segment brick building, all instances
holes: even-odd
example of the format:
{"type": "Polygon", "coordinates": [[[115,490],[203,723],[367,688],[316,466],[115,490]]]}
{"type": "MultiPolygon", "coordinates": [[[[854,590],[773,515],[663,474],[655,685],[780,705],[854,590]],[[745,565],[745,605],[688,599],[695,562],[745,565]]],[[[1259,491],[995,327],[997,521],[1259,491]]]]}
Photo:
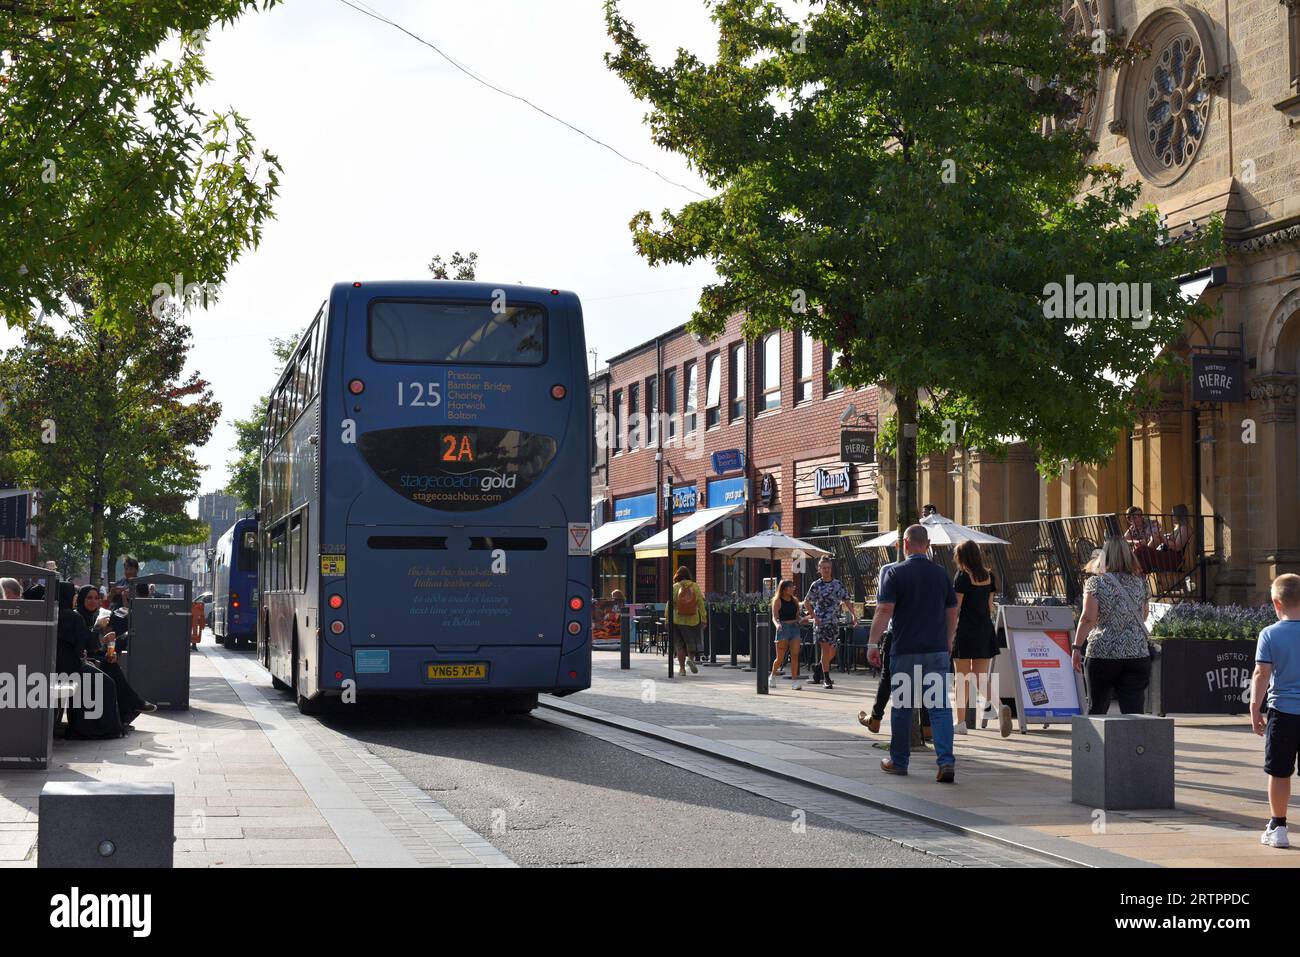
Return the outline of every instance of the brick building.
{"type": "Polygon", "coordinates": [[[837,385],[829,374],[834,359],[829,349],[806,335],[783,330],[746,343],[737,315],[718,339],[701,342],[680,326],[610,359],[608,368],[593,376],[593,521],[605,527],[593,534],[597,566],[597,595],[607,597],[616,588],[633,601],[663,600],[668,572],[666,542],[656,547],[666,525],[662,486],[670,475],[674,485],[674,564],[690,566],[705,592],[757,590],[757,576],[772,573],[762,562],[754,568],[713,554],[713,550],[774,525],[791,534],[824,536],[845,531],[877,531],[877,465],[845,464],[840,459],[841,417],[854,406],[853,426],[873,427],[877,401],[877,389],[848,390],[837,385]],[[744,467],[714,470],[713,453],[740,451],[744,467]]]}

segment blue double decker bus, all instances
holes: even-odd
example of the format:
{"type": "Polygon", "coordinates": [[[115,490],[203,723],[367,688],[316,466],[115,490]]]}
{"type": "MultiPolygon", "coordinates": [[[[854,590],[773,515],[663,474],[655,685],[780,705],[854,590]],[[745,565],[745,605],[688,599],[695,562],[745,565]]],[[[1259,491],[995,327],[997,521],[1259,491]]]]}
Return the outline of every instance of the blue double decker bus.
{"type": "Polygon", "coordinates": [[[259,549],[256,518],[244,518],[235,522],[218,540],[213,561],[213,606],[211,626],[215,641],[233,649],[252,644],[257,638],[257,602],[259,549]]]}
{"type": "Polygon", "coordinates": [[[470,695],[495,698],[512,712],[535,708],[539,691],[564,695],[590,686],[590,407],[582,313],[577,296],[557,290],[467,282],[425,281],[337,284],[303,336],[272,394],[263,444],[259,524],[261,591],[257,652],[277,688],[292,691],[301,710],[311,714],[326,697],[375,694],[470,695]]]}

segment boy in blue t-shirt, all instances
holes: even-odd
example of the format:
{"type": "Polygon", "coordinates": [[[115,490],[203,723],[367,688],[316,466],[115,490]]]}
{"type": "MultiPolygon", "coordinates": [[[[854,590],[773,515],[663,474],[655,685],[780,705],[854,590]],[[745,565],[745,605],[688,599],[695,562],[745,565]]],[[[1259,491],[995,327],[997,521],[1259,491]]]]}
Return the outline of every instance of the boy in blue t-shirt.
{"type": "Polygon", "coordinates": [[[1283,574],[1272,583],[1271,596],[1279,621],[1260,632],[1256,653],[1250,704],[1251,720],[1255,733],[1265,737],[1265,770],[1268,775],[1268,795],[1271,817],[1261,839],[1261,844],[1281,848],[1289,847],[1286,816],[1291,790],[1291,781],[1300,747],[1300,574],[1283,574]],[[1267,715],[1266,719],[1261,708],[1267,692],[1267,715]]]}

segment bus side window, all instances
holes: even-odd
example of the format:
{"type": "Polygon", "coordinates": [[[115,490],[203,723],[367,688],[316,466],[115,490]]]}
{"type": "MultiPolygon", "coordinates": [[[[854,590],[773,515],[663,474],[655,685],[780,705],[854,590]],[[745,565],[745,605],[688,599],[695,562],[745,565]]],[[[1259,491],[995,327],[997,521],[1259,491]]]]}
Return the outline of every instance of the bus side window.
{"type": "Polygon", "coordinates": [[[304,576],[302,572],[301,547],[302,531],[302,516],[301,511],[292,518],[288,542],[289,588],[296,591],[301,590],[304,584],[304,576]]]}

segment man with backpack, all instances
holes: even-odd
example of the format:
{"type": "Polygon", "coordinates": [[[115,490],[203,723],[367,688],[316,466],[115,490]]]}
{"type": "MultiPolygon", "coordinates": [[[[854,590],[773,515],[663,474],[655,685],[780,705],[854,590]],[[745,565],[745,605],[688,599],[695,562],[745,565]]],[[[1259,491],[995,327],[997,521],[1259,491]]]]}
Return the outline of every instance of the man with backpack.
{"type": "Polygon", "coordinates": [[[672,592],[673,641],[680,667],[680,673],[685,674],[688,665],[692,673],[698,673],[697,661],[700,650],[702,625],[707,627],[707,609],[702,591],[686,566],[680,566],[675,574],[672,592]]]}

